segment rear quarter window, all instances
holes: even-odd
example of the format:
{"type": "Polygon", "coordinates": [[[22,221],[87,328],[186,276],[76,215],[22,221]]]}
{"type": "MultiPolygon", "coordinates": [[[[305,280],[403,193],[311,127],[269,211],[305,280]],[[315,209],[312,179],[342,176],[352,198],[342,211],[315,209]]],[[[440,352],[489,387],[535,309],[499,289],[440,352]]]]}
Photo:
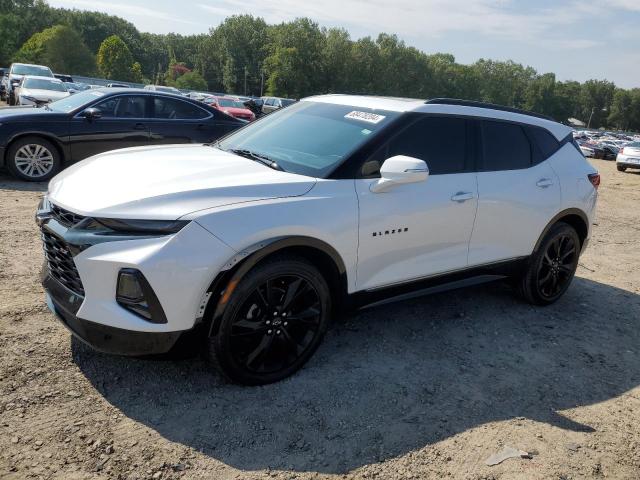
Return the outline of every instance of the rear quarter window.
{"type": "Polygon", "coordinates": [[[529,137],[534,145],[534,163],[538,163],[545,160],[554,154],[559,149],[560,144],[552,134],[543,128],[531,126],[530,127],[526,127],[529,137]]]}

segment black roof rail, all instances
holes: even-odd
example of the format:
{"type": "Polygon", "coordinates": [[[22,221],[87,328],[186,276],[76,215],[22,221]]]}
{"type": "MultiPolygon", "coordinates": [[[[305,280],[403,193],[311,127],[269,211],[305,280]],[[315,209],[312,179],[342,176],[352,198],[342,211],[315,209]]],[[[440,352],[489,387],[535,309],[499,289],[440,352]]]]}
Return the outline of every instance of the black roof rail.
{"type": "Polygon", "coordinates": [[[483,102],[448,98],[436,98],[425,101],[425,104],[439,104],[448,105],[465,106],[490,109],[520,114],[539,118],[556,122],[555,120],[549,116],[516,108],[483,102]]]}

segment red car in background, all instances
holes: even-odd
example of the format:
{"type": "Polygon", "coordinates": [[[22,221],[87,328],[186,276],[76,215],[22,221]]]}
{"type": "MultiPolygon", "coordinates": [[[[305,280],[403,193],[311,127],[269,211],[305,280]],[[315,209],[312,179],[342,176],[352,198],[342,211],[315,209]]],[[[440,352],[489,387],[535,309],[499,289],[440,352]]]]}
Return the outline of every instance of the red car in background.
{"type": "Polygon", "coordinates": [[[244,105],[238,98],[228,97],[213,96],[211,97],[205,98],[204,102],[236,118],[251,121],[255,120],[255,114],[244,105]]]}

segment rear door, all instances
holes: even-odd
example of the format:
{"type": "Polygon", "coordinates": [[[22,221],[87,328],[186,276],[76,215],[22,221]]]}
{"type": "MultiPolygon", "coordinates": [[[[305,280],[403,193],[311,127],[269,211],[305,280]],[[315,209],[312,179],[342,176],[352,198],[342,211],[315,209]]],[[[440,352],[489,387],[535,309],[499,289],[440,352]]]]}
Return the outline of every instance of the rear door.
{"type": "Polygon", "coordinates": [[[561,194],[559,180],[546,158],[553,153],[553,146],[558,144],[552,135],[542,128],[501,121],[483,120],[477,122],[480,154],[478,175],[478,210],[469,250],[469,265],[477,265],[512,259],[530,255],[539,236],[550,220],[559,210],[561,203],[561,194]]]}
{"type": "Polygon", "coordinates": [[[384,193],[372,193],[369,187],[378,181],[379,173],[373,177],[355,180],[359,204],[359,236],[357,282],[359,289],[372,289],[461,269],[467,266],[468,248],[477,207],[477,186],[469,144],[471,139],[467,119],[450,116],[434,116],[420,115],[417,120],[388,141],[374,156],[365,163],[365,168],[371,168],[372,162],[381,163],[386,159],[396,155],[405,155],[425,160],[430,171],[428,179],[423,182],[395,186],[384,193]]]}
{"type": "Polygon", "coordinates": [[[89,120],[78,114],[71,119],[70,126],[70,148],[73,161],[77,161],[102,152],[129,147],[148,145],[150,140],[150,135],[146,117],[146,95],[123,94],[111,96],[91,106],[98,109],[102,114],[101,118],[89,120]]]}
{"type": "Polygon", "coordinates": [[[190,102],[176,98],[160,96],[152,96],[150,102],[151,115],[148,121],[152,145],[165,144],[194,143],[205,143],[213,141],[228,131],[228,127],[222,122],[217,121],[213,113],[190,102]]]}

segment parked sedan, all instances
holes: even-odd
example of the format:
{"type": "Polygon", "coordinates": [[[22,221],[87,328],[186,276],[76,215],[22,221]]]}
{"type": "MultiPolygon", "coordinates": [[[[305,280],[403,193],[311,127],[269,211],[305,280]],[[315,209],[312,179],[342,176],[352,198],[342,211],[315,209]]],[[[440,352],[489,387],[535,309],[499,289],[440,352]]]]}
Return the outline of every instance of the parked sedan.
{"type": "Polygon", "coordinates": [[[617,170],[624,172],[627,168],[636,169],[640,169],[640,142],[631,142],[621,149],[620,150],[616,158],[617,170]]]}
{"type": "Polygon", "coordinates": [[[15,107],[0,109],[0,166],[4,165],[15,176],[26,181],[45,181],[52,177],[66,165],[106,151],[128,147],[151,145],[187,143],[208,143],[246,123],[209,106],[180,96],[139,89],[102,88],[84,91],[38,108],[15,107]]]}
{"type": "Polygon", "coordinates": [[[267,114],[279,109],[290,105],[296,102],[295,100],[291,99],[275,97],[262,97],[263,102],[262,109],[263,114],[267,114]]]}
{"type": "Polygon", "coordinates": [[[253,112],[245,106],[241,100],[233,97],[229,97],[213,96],[204,100],[205,103],[232,116],[243,120],[252,121],[256,118],[253,112]]]}
{"type": "Polygon", "coordinates": [[[56,78],[36,76],[24,76],[15,90],[14,96],[16,105],[20,105],[37,106],[47,104],[65,98],[71,94],[64,82],[56,78]]]}

